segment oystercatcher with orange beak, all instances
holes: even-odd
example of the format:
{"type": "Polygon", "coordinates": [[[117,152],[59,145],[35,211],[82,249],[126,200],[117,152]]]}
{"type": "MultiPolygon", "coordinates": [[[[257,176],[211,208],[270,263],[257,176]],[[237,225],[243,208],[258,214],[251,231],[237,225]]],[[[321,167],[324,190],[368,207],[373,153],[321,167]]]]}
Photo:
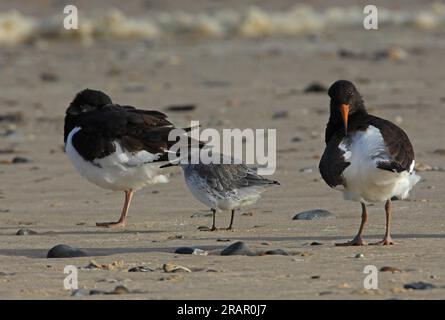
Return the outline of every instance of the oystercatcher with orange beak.
{"type": "Polygon", "coordinates": [[[366,204],[370,203],[385,202],[386,218],[386,232],[383,240],[373,244],[386,245],[394,244],[390,234],[392,206],[391,201],[393,197],[405,199],[412,188],[421,178],[414,172],[415,164],[413,148],[407,135],[403,130],[391,122],[369,114],[366,110],[363,99],[353,83],[345,80],[339,80],[332,84],[328,92],[330,99],[330,116],[325,133],[326,148],[319,164],[320,173],[325,182],[332,188],[340,187],[346,200],[360,201],[362,209],[362,219],[358,233],[353,240],[339,245],[363,245],[362,234],[368,217],[366,204]]]}

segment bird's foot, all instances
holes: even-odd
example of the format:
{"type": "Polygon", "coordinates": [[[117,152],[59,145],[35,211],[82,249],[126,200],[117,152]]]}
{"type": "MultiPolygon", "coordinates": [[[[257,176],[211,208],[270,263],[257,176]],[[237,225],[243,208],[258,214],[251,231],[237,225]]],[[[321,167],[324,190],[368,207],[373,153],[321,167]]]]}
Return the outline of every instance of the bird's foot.
{"type": "Polygon", "coordinates": [[[235,229],[231,226],[228,227],[223,230],[232,231],[235,229]]]}
{"type": "Polygon", "coordinates": [[[334,245],[339,246],[362,246],[367,244],[362,240],[363,239],[359,236],[355,236],[353,240],[343,243],[337,243],[334,245]]]}
{"type": "Polygon", "coordinates": [[[97,221],[96,226],[101,227],[116,229],[125,227],[125,222],[121,221],[117,221],[119,222],[98,222],[97,221]]]}
{"type": "Polygon", "coordinates": [[[370,243],[370,245],[392,245],[397,244],[392,240],[391,236],[385,236],[383,240],[374,243],[370,243]]]}

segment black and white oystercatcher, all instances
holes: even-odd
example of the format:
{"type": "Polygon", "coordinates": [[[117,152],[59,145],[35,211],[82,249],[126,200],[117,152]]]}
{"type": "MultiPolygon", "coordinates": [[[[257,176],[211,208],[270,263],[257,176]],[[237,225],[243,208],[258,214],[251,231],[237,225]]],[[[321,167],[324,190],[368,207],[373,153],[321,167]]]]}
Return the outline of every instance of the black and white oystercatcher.
{"type": "Polygon", "coordinates": [[[394,244],[390,234],[391,218],[391,198],[396,197],[402,199],[406,198],[410,190],[421,178],[414,173],[415,164],[413,148],[407,135],[402,129],[390,122],[367,113],[363,100],[356,88],[350,81],[340,80],[332,84],[328,92],[330,99],[330,115],[325,134],[326,148],[319,164],[320,173],[326,183],[333,188],[340,185],[345,199],[360,202],[362,207],[362,220],[358,233],[352,241],[337,245],[363,245],[362,233],[367,220],[366,203],[385,202],[386,218],[386,232],[383,240],[376,243],[382,245],[389,245],[394,244]]]}
{"type": "Polygon", "coordinates": [[[140,110],[130,106],[123,106],[113,103],[109,96],[100,91],[87,89],[78,93],[67,109],[65,118],[64,133],[65,149],[68,156],[79,173],[89,181],[105,189],[125,192],[125,200],[120,219],[116,222],[97,223],[97,226],[110,227],[124,227],[128,211],[134,192],[147,185],[168,182],[168,177],[159,166],[168,160],[168,150],[175,142],[168,141],[169,132],[175,127],[166,119],[166,115],[157,111],[140,110]]]}
{"type": "MultiPolygon", "coordinates": [[[[198,164],[178,163],[183,170],[186,183],[189,189],[195,198],[210,208],[213,214],[213,221],[211,231],[217,230],[215,223],[215,218],[217,211],[231,211],[231,218],[230,223],[226,230],[231,230],[233,226],[235,210],[245,208],[256,203],[260,198],[262,193],[269,187],[275,185],[279,185],[279,181],[270,180],[257,174],[255,170],[244,164],[234,164],[233,160],[221,154],[219,154],[220,162],[216,163],[205,164],[200,161],[198,164]],[[224,156],[228,159],[228,164],[224,164],[223,160],[224,156]]],[[[162,167],[171,166],[175,164],[167,164],[162,167]]]]}

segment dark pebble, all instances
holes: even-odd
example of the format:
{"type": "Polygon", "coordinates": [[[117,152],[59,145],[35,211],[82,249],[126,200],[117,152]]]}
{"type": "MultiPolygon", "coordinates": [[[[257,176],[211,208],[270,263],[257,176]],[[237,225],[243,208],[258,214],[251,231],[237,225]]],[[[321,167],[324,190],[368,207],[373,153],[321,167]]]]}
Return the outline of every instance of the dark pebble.
{"type": "Polygon", "coordinates": [[[302,138],[298,137],[293,137],[291,140],[291,142],[301,142],[302,140],[302,138]]]}
{"type": "Polygon", "coordinates": [[[28,163],[30,162],[30,160],[24,157],[17,156],[12,159],[12,162],[13,164],[28,163]]]}
{"type": "Polygon", "coordinates": [[[404,286],[405,289],[422,290],[426,290],[436,288],[436,286],[432,284],[421,281],[419,282],[414,282],[406,284],[404,286]]]}
{"type": "Polygon", "coordinates": [[[231,245],[227,247],[223,250],[221,251],[221,255],[225,256],[232,255],[244,255],[251,256],[255,255],[255,253],[251,251],[248,247],[246,243],[242,242],[236,242],[231,245]]]}
{"type": "Polygon", "coordinates": [[[285,251],[281,249],[276,249],[272,250],[269,250],[265,252],[264,251],[264,255],[281,255],[288,256],[289,254],[285,251]]]}
{"type": "Polygon", "coordinates": [[[287,111],[278,111],[273,114],[272,119],[281,119],[288,118],[288,116],[289,116],[287,111]]]}
{"type": "Polygon", "coordinates": [[[62,244],[58,245],[57,245],[50,249],[47,255],[47,258],[66,258],[81,257],[85,257],[89,255],[85,252],[85,251],[62,244]]]}
{"type": "Polygon", "coordinates": [[[154,271],[154,269],[148,266],[139,266],[131,268],[127,271],[130,272],[150,272],[154,271]]]}
{"type": "Polygon", "coordinates": [[[24,118],[23,113],[21,112],[16,112],[12,113],[4,114],[1,115],[0,113],[0,122],[17,123],[22,122],[24,118]]]}
{"type": "Polygon", "coordinates": [[[179,254],[194,254],[192,253],[196,250],[194,248],[188,247],[180,247],[176,249],[174,253],[179,254]]]}
{"type": "Polygon", "coordinates": [[[28,229],[19,229],[16,234],[17,235],[21,236],[28,235],[36,235],[37,233],[38,232],[28,229]]]}
{"type": "Polygon", "coordinates": [[[310,243],[311,246],[315,246],[322,245],[322,243],[315,241],[314,241],[310,243]]]}
{"type": "Polygon", "coordinates": [[[59,80],[59,76],[53,73],[49,72],[43,72],[40,74],[40,78],[42,81],[49,82],[54,82],[59,80]]]}
{"type": "Polygon", "coordinates": [[[293,217],[293,220],[312,220],[322,218],[334,217],[336,216],[332,213],[326,210],[322,209],[314,209],[316,210],[311,210],[302,212],[297,214],[293,217]]]}
{"type": "Polygon", "coordinates": [[[171,105],[166,107],[166,110],[172,112],[185,112],[192,111],[196,109],[196,105],[190,104],[186,104],[182,105],[171,105]]]}
{"type": "Polygon", "coordinates": [[[314,82],[310,84],[304,89],[304,93],[324,93],[327,91],[327,87],[322,84],[321,84],[317,82],[314,82]]]}

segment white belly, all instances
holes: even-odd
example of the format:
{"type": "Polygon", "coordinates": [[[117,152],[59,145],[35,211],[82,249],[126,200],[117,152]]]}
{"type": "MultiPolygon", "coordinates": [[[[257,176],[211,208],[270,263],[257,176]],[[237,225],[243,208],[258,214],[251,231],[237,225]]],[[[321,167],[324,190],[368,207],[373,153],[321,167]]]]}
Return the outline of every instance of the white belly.
{"type": "Polygon", "coordinates": [[[161,164],[146,163],[154,160],[157,156],[144,151],[134,154],[124,151],[118,143],[115,143],[116,151],[112,154],[101,159],[97,159],[92,162],[84,160],[73,146],[72,141],[73,136],[82,128],[76,127],[70,133],[67,138],[66,147],[66,152],[69,158],[79,173],[88,180],[102,188],[116,191],[127,190],[131,189],[136,190],[151,184],[168,182],[168,176],[162,174],[162,169],[158,169],[161,164]]]}
{"type": "Polygon", "coordinates": [[[378,161],[388,161],[389,157],[382,136],[377,128],[370,126],[366,131],[357,133],[348,146],[342,142],[339,147],[345,151],[344,157],[346,161],[352,163],[343,171],[343,177],[346,183],[345,189],[343,190],[345,199],[349,200],[367,202],[379,202],[388,200],[395,196],[402,199],[406,198],[412,188],[421,178],[414,173],[414,160],[409,171],[405,171],[398,173],[377,168],[378,161]]]}

